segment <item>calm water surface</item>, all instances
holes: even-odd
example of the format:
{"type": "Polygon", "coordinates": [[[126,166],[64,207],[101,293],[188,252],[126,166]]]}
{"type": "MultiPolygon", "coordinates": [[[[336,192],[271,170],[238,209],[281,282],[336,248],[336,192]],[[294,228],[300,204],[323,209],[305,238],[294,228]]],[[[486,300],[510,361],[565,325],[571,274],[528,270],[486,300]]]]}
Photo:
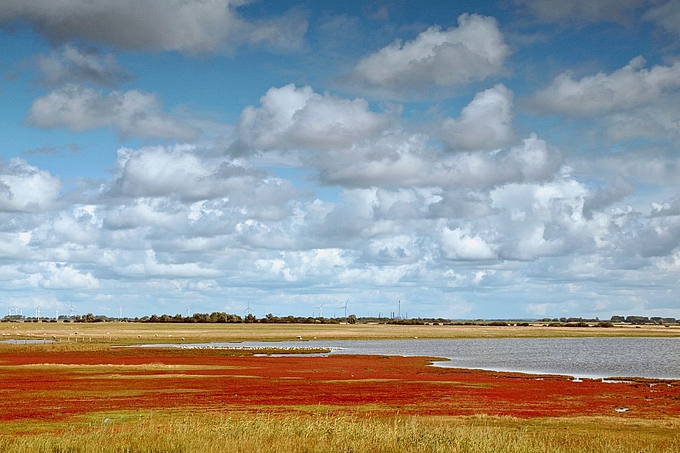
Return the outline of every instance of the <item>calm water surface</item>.
{"type": "Polygon", "coordinates": [[[55,342],[51,339],[10,339],[8,340],[4,340],[0,341],[0,344],[13,344],[20,345],[31,344],[44,344],[51,343],[55,342]]]}
{"type": "Polygon", "coordinates": [[[363,354],[441,357],[449,361],[437,362],[437,366],[531,373],[568,375],[581,378],[638,377],[673,379],[680,379],[680,338],[497,338],[493,339],[417,340],[325,340],[278,342],[213,343],[209,345],[183,345],[187,347],[314,347],[333,348],[332,354],[363,354]]]}

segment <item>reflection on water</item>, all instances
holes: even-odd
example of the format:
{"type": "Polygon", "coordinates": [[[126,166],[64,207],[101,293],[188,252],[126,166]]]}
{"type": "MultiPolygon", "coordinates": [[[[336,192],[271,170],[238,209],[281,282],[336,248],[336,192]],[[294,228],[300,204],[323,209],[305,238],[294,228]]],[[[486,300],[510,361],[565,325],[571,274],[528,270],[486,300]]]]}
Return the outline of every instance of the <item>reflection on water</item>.
{"type": "Polygon", "coordinates": [[[274,342],[213,343],[209,345],[183,345],[183,347],[279,347],[332,348],[332,354],[357,354],[423,356],[446,358],[450,361],[436,362],[436,366],[548,374],[558,374],[579,377],[603,378],[610,377],[640,377],[670,379],[680,379],[680,338],[496,338],[490,339],[420,340],[325,340],[274,342]]]}

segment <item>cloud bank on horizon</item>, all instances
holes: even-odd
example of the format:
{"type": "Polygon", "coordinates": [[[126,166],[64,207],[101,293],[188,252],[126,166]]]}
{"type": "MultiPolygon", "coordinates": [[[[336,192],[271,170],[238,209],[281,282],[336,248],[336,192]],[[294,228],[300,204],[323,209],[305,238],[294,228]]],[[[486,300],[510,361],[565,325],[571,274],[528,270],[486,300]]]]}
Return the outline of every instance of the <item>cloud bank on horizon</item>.
{"type": "Polygon", "coordinates": [[[680,316],[680,3],[673,0],[525,0],[458,3],[360,0],[345,2],[217,0],[34,1],[8,0],[0,3],[0,89],[2,142],[0,148],[0,294],[7,313],[88,312],[132,316],[191,311],[313,316],[324,303],[324,316],[344,315],[344,304],[359,316],[386,316],[400,307],[410,317],[482,318],[609,317],[613,315],[680,316]]]}

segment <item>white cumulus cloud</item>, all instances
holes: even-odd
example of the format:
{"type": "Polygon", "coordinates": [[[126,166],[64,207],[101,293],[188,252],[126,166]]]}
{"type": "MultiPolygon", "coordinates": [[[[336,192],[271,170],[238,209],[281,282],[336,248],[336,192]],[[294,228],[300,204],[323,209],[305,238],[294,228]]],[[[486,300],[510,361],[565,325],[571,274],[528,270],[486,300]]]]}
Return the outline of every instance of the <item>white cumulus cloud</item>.
{"type": "Polygon", "coordinates": [[[45,274],[39,281],[42,287],[50,289],[96,289],[100,287],[99,281],[90,272],[82,272],[71,265],[63,263],[46,263],[42,266],[45,274]]]}
{"type": "Polygon", "coordinates": [[[562,73],[553,80],[549,86],[537,92],[533,99],[534,104],[539,110],[572,115],[592,115],[617,111],[647,105],[660,99],[664,94],[680,88],[680,62],[667,66],[658,65],[648,69],[644,68],[645,60],[641,57],[636,57],[625,66],[610,74],[602,73],[577,79],[572,72],[562,73]]]}
{"type": "Polygon", "coordinates": [[[328,94],[320,95],[307,86],[299,88],[292,84],[279,88],[272,88],[260,99],[261,107],[248,107],[242,112],[238,127],[238,146],[257,149],[324,148],[346,146],[375,135],[388,123],[388,117],[384,114],[375,113],[370,110],[367,102],[361,98],[353,100],[338,98],[328,94]]]}
{"type": "Polygon", "coordinates": [[[463,14],[458,19],[458,26],[444,30],[437,26],[431,27],[417,36],[414,40],[404,43],[398,40],[375,53],[361,59],[350,75],[351,80],[359,86],[397,97],[408,96],[411,90],[422,90],[431,87],[452,87],[503,73],[505,60],[511,52],[494,18],[473,14],[463,14]]]}
{"type": "Polygon", "coordinates": [[[494,87],[476,94],[473,100],[462,110],[459,118],[445,120],[442,125],[442,134],[446,143],[453,149],[469,149],[473,150],[501,148],[511,144],[515,139],[512,127],[512,108],[513,92],[500,83],[494,87]]]}
{"type": "Polygon", "coordinates": [[[285,194],[289,195],[293,192],[288,184],[279,184],[278,188],[266,189],[277,185],[277,181],[262,171],[241,165],[220,158],[208,159],[199,155],[195,147],[188,145],[176,145],[174,146],[150,146],[139,149],[122,148],[118,150],[117,162],[118,174],[112,183],[108,192],[109,196],[144,197],[174,197],[191,202],[228,197],[245,205],[252,201],[252,196],[257,194],[263,205],[276,199],[276,203],[282,201],[281,196],[285,194]]]}
{"type": "Polygon", "coordinates": [[[492,259],[496,257],[492,244],[488,244],[480,235],[474,234],[468,229],[456,228],[452,230],[445,227],[441,234],[442,249],[446,258],[457,260],[481,260],[492,259]]]}
{"type": "Polygon", "coordinates": [[[49,172],[30,165],[25,160],[14,158],[6,162],[0,161],[0,212],[39,212],[50,208],[55,204],[62,188],[59,178],[52,176],[49,172]]]}
{"type": "Polygon", "coordinates": [[[384,135],[377,140],[315,156],[312,164],[319,169],[321,178],[326,182],[358,187],[380,186],[384,187],[429,186],[483,188],[510,183],[549,180],[558,172],[563,163],[561,153],[545,141],[532,134],[516,146],[499,150],[469,151],[445,154],[429,147],[427,135],[392,132],[384,135]]]}
{"type": "Polygon", "coordinates": [[[200,131],[181,120],[163,112],[161,103],[157,95],[142,92],[138,90],[122,91],[114,91],[106,95],[97,90],[76,85],[67,85],[34,100],[26,120],[29,124],[43,128],[67,128],[73,131],[83,131],[106,127],[110,128],[122,137],[155,137],[182,140],[194,140],[199,136],[200,131]]]}

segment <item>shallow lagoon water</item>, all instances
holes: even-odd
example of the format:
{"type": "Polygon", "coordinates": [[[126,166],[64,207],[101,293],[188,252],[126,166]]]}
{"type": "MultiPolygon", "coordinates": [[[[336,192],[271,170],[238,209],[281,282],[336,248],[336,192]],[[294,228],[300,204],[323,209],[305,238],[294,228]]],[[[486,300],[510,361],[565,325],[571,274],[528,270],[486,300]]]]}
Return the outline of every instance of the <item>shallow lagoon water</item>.
{"type": "Polygon", "coordinates": [[[19,345],[19,344],[23,345],[30,344],[44,344],[51,343],[55,342],[51,339],[10,339],[8,340],[2,340],[1,339],[0,344],[15,344],[19,345]]]}
{"type": "Polygon", "coordinates": [[[680,379],[680,338],[617,338],[513,338],[432,340],[426,339],[396,340],[326,340],[193,344],[185,344],[180,347],[211,347],[220,348],[251,347],[330,348],[332,354],[360,354],[441,357],[449,360],[436,362],[436,366],[525,373],[566,375],[581,378],[641,377],[665,379],[680,379]]]}

